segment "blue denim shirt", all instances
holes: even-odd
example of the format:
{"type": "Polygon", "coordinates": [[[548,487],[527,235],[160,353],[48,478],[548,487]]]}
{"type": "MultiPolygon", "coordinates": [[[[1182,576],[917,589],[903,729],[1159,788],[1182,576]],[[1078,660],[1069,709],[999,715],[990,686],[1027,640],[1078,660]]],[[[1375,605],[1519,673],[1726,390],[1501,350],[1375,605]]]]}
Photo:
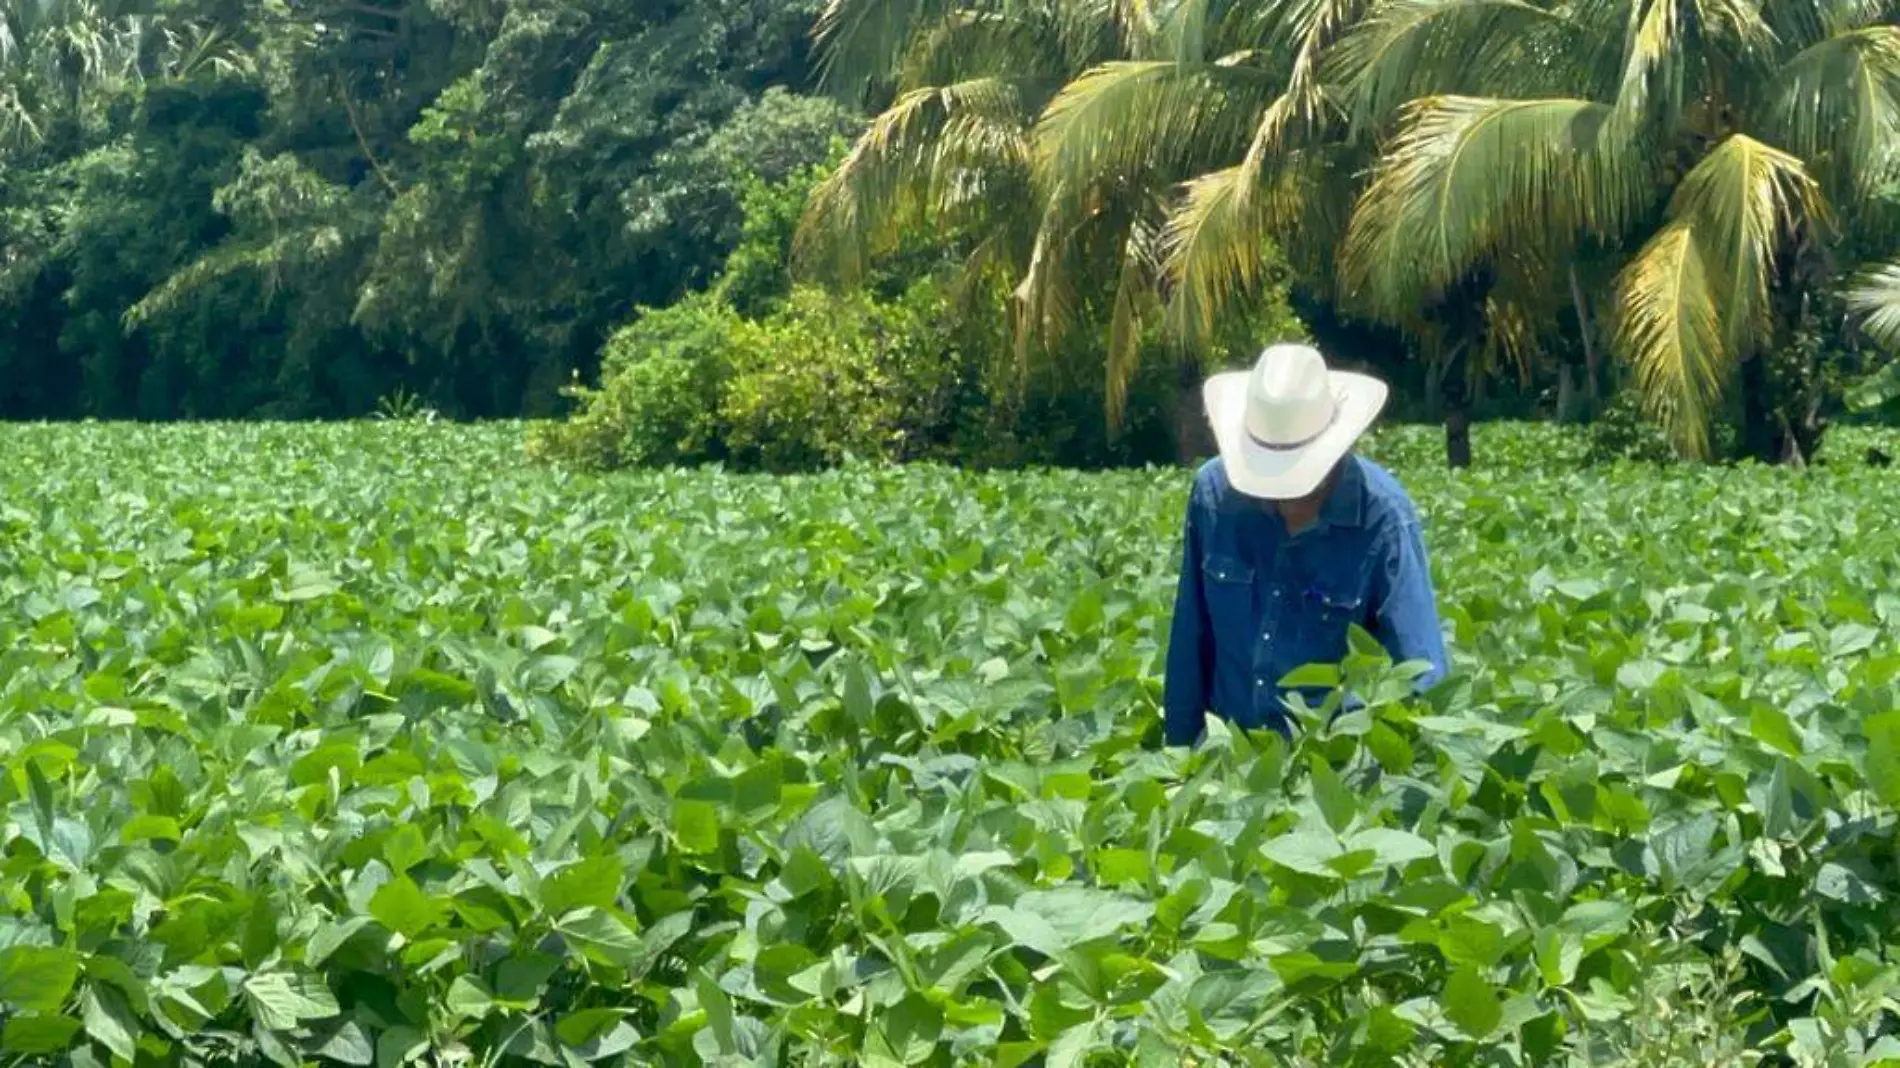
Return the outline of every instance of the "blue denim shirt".
{"type": "Polygon", "coordinates": [[[1346,655],[1348,626],[1355,621],[1379,639],[1395,662],[1426,661],[1432,668],[1418,683],[1427,687],[1445,674],[1448,662],[1418,517],[1410,499],[1392,475],[1363,457],[1349,456],[1314,525],[1291,537],[1271,503],[1242,495],[1231,487],[1220,459],[1209,462],[1198,473],[1187,509],[1184,552],[1166,664],[1164,693],[1165,737],[1169,745],[1188,745],[1200,738],[1208,710],[1239,726],[1291,733],[1279,682],[1295,669],[1313,664],[1338,664],[1346,655]]]}

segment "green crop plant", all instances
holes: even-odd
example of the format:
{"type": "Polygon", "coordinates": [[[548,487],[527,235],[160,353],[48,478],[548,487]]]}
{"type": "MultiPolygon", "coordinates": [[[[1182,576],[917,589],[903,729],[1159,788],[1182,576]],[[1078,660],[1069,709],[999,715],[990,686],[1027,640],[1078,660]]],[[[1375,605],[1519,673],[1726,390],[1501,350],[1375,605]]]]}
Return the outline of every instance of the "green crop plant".
{"type": "Polygon", "coordinates": [[[988,474],[873,466],[781,480],[701,470],[586,477],[530,465],[519,427],[363,421],[343,426],[0,427],[0,952],[0,1048],[17,1064],[1010,1066],[1849,1065],[1900,1063],[1896,805],[1900,805],[1900,484],[1879,468],[1831,460],[1811,469],[1580,466],[1581,440],[1552,431],[1482,427],[1487,468],[1440,472],[1427,435],[1390,431],[1367,445],[1400,469],[1425,515],[1456,671],[1423,700],[1363,636],[1346,662],[1309,673],[1349,681],[1366,708],[1308,710],[1294,742],[1215,729],[1195,752],[1159,749],[1159,680],[1186,472],[988,474]]]}

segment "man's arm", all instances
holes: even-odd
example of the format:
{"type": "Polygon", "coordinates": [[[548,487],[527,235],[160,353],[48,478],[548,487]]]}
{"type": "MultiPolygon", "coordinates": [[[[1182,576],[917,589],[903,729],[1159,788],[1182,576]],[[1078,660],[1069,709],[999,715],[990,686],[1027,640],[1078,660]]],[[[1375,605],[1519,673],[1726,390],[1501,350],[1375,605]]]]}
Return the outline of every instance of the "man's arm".
{"type": "Polygon", "coordinates": [[[1199,485],[1190,497],[1184,529],[1182,559],[1165,668],[1163,707],[1165,743],[1171,746],[1189,746],[1198,740],[1204,730],[1210,680],[1208,676],[1211,662],[1207,642],[1209,638],[1200,562],[1199,485]]]}
{"type": "Polygon", "coordinates": [[[1386,546],[1381,597],[1376,616],[1378,636],[1396,664],[1420,660],[1430,665],[1430,671],[1416,682],[1421,691],[1444,678],[1450,668],[1438,614],[1427,552],[1418,520],[1410,518],[1395,529],[1386,546]]]}

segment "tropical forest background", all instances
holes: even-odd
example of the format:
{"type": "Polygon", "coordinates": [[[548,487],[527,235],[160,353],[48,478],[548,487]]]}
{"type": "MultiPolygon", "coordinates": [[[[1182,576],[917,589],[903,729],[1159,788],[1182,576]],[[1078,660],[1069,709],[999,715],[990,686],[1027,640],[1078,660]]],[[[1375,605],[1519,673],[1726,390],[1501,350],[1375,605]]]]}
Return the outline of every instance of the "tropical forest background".
{"type": "Polygon", "coordinates": [[[1370,369],[1395,383],[1394,418],[1442,422],[1450,462],[1469,462],[1471,421],[1499,416],[1586,423],[1598,456],[1806,462],[1831,426],[1892,416],[1900,322],[1900,3],[1887,0],[420,0],[0,0],[0,419],[319,419],[436,412],[453,419],[529,419],[536,454],[589,468],[715,461],[746,469],[800,470],[856,458],[1082,466],[1179,461],[1205,452],[1197,383],[1276,339],[1312,338],[1341,366],[1370,369]]]}

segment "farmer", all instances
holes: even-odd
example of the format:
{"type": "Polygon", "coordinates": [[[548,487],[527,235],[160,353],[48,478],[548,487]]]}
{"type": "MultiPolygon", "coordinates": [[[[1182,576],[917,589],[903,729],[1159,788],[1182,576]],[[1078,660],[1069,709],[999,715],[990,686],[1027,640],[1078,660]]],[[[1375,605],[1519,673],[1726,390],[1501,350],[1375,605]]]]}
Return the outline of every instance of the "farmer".
{"type": "Polygon", "coordinates": [[[1279,682],[1292,671],[1311,664],[1337,664],[1346,656],[1348,625],[1356,622],[1380,640],[1396,663],[1424,661],[1430,669],[1418,682],[1421,689],[1442,677],[1448,667],[1426,552],[1414,506],[1393,475],[1351,451],[1388,399],[1387,385],[1367,376],[1329,370],[1319,351],[1300,344],[1268,346],[1252,370],[1214,375],[1204,386],[1204,401],[1220,455],[1200,469],[1190,496],[1164,686],[1165,738],[1169,745],[1191,745],[1201,737],[1209,710],[1244,729],[1265,727],[1291,734],[1279,682]]]}

